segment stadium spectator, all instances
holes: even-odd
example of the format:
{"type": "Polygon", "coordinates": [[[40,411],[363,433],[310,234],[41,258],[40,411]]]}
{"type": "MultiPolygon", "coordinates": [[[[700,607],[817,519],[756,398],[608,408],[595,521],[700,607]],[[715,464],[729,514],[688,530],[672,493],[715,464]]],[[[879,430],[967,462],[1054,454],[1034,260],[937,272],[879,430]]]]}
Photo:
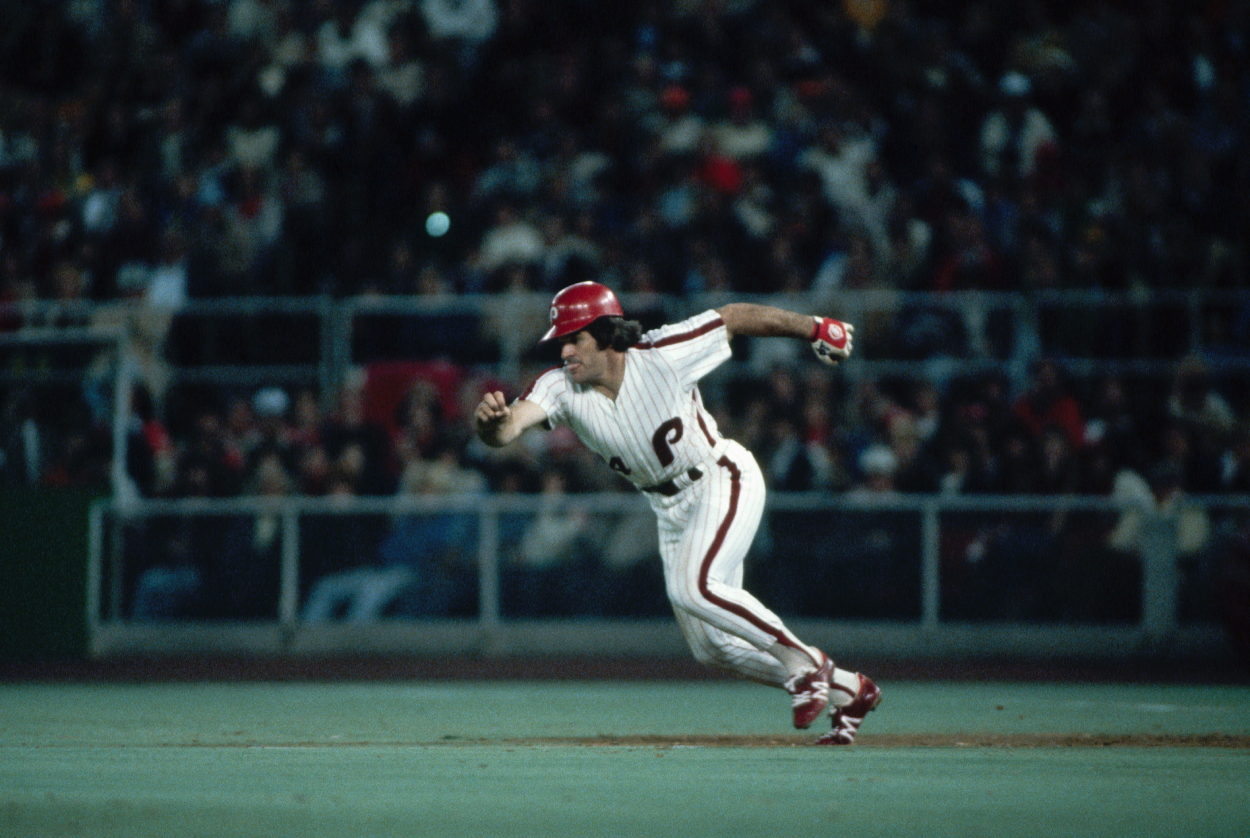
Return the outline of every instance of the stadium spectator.
{"type": "Polygon", "coordinates": [[[1044,432],[1053,425],[1060,428],[1067,437],[1068,444],[1078,451],[1084,445],[1085,435],[1085,426],[1080,405],[1075,397],[1070,391],[1057,362],[1052,359],[1044,358],[1035,363],[1028,390],[1012,403],[1012,416],[1028,434],[1033,445],[1040,441],[1044,432]]]}
{"type": "MultiPolygon", "coordinates": [[[[204,581],[220,534],[220,519],[206,516],[162,516],[135,531],[134,538],[141,546],[128,558],[127,565],[135,577],[130,613],[136,620],[162,620],[198,616],[202,613],[204,581]]],[[[186,457],[181,462],[170,494],[182,498],[211,497],[213,492],[211,463],[201,458],[186,457]]]]}
{"type": "MultiPolygon", "coordinates": [[[[281,515],[275,510],[228,518],[203,575],[200,607],[205,617],[238,620],[276,619],[278,615],[278,594],[280,585],[282,544],[284,535],[281,515]]],[[[290,476],[278,452],[269,452],[261,456],[243,493],[269,499],[279,499],[290,494],[293,487],[290,476]]]]}
{"type": "Polygon", "coordinates": [[[889,499],[897,495],[894,483],[898,467],[897,457],[889,446],[883,443],[875,443],[862,451],[858,459],[858,467],[860,478],[856,485],[846,493],[847,499],[859,502],[869,502],[889,499]]]}
{"type": "Polygon", "coordinates": [[[268,173],[274,166],[282,137],[279,127],[266,120],[260,100],[254,96],[245,100],[239,107],[237,121],[228,126],[225,133],[225,139],[232,164],[241,169],[253,169],[268,173]]]}
{"type": "Polygon", "coordinates": [[[546,468],[540,476],[541,509],[528,522],[502,569],[501,590],[502,612],[509,617],[571,616],[592,613],[598,610],[594,599],[601,591],[596,578],[599,572],[599,542],[603,535],[596,522],[568,491],[568,481],[560,468],[546,468]]]}
{"type": "MultiPolygon", "coordinates": [[[[301,565],[305,596],[301,617],[307,623],[318,624],[340,620],[351,622],[370,622],[382,618],[397,596],[413,582],[413,570],[405,564],[378,564],[378,550],[386,530],[374,516],[350,514],[309,515],[301,532],[301,565]]],[[[336,470],[329,477],[326,496],[333,501],[349,501],[356,497],[353,478],[336,470]]]]}
{"type": "Polygon", "coordinates": [[[211,408],[203,409],[197,412],[191,427],[178,446],[176,477],[168,493],[173,497],[185,497],[187,492],[213,497],[231,496],[240,491],[245,477],[247,452],[246,443],[235,434],[251,426],[252,415],[246,400],[240,399],[232,403],[232,423],[226,423],[219,413],[211,408]]]}
{"type": "MultiPolygon", "coordinates": [[[[381,570],[398,568],[408,570],[407,584],[396,592],[391,603],[377,603],[396,615],[407,617],[435,617],[466,616],[476,612],[476,515],[455,510],[438,509],[433,511],[416,511],[398,516],[379,546],[376,561],[381,570]]],[[[398,494],[425,497],[471,498],[485,491],[486,481],[477,471],[460,464],[458,451],[452,446],[444,444],[437,449],[430,460],[414,460],[401,479],[398,494]]]]}
{"type": "Polygon", "coordinates": [[[748,86],[737,86],[728,91],[728,107],[726,117],[710,126],[708,132],[721,153],[735,160],[741,160],[760,157],[770,152],[773,140],[773,129],[758,113],[754,94],[748,86]]]}
{"type": "Polygon", "coordinates": [[[541,231],[511,204],[503,203],[495,210],[493,224],[487,230],[482,239],[475,267],[485,275],[485,290],[499,292],[514,289],[514,284],[500,278],[509,274],[505,269],[519,267],[527,269],[517,290],[529,289],[528,270],[543,262],[545,245],[541,231]]]}
{"type": "Polygon", "coordinates": [[[1166,404],[1167,416],[1204,440],[1208,439],[1217,444],[1225,440],[1233,429],[1236,419],[1235,414],[1223,396],[1212,386],[1207,365],[1195,358],[1188,358],[1178,366],[1169,391],[1166,404]]]}
{"type": "Polygon", "coordinates": [[[988,113],[982,122],[980,140],[982,171],[991,178],[1008,178],[1021,181],[1037,176],[1042,159],[1056,151],[1057,135],[1053,126],[1043,111],[1032,103],[1033,84],[1027,76],[1016,70],[1003,75],[999,81],[998,90],[1000,97],[999,107],[988,113]]]}
{"type": "Polygon", "coordinates": [[[1241,423],[1233,433],[1233,441],[1221,460],[1220,491],[1238,494],[1250,494],[1250,426],[1241,423]]]}
{"type": "MultiPolygon", "coordinates": [[[[1244,286],[1245,146],[1243,19],[1216,6],[1152,8],[1150,26],[1128,5],[1072,10],[1044,1],[1034,14],[995,17],[978,3],[967,9],[897,4],[886,16],[851,19],[858,6],[803,19],[782,3],[756,2],[751,20],[719,4],[542,7],[532,3],[181,1],[161,3],[60,4],[15,8],[0,55],[0,299],[50,305],[4,309],[4,325],[81,325],[79,302],[180,305],[182,298],[262,294],[507,292],[565,285],[577,271],[595,270],[622,290],[683,294],[726,291],[831,293],[845,288],[1103,290],[1244,286]],[[493,213],[505,203],[526,220],[522,235],[501,236],[493,213]],[[1202,33],[1167,44],[1175,60],[1154,61],[1164,31],[1202,33]]],[[[1172,391],[1132,393],[1121,400],[1074,390],[1047,408],[1039,391],[1017,402],[1024,440],[998,415],[974,422],[968,435],[925,437],[940,470],[961,475],[964,448],[1002,489],[1033,490],[1006,463],[1040,457],[1042,433],[1058,421],[1072,447],[1112,445],[1110,466],[1123,465],[1124,440],[1141,433],[1151,459],[1201,460],[1199,487],[1228,486],[1240,400],[1219,360],[1245,352],[1244,323],[1231,311],[1211,314],[1205,372],[1183,363],[1172,391]]],[[[965,322],[938,306],[889,307],[862,334],[873,358],[1003,357],[1011,342],[983,311],[984,324],[965,322]]],[[[1042,323],[1043,350],[1127,358],[1141,353],[1142,324],[1128,311],[1101,319],[1070,310],[1057,328],[1042,323]]],[[[82,434],[47,433],[38,472],[59,480],[108,473],[97,455],[84,470],[82,434]]],[[[832,463],[887,435],[880,420],[827,418],[832,463]]],[[[186,414],[164,416],[180,455],[200,447],[197,409],[163,395],[162,381],[150,379],[158,403],[186,414]]],[[[395,454],[325,441],[327,457],[347,468],[395,454]]],[[[789,406],[782,435],[808,445],[803,406],[789,406]]],[[[212,491],[239,492],[239,475],[228,470],[212,491]]],[[[954,416],[974,406],[952,392],[942,405],[954,416]]],[[[235,448],[252,446],[247,426],[224,435],[235,448]]]]}
{"type": "Polygon", "coordinates": [[[337,407],[328,417],[324,427],[323,443],[332,464],[351,480],[356,493],[369,496],[391,493],[395,483],[387,476],[391,465],[391,446],[385,428],[367,414],[363,382],[352,380],[345,383],[339,391],[337,407]]]}

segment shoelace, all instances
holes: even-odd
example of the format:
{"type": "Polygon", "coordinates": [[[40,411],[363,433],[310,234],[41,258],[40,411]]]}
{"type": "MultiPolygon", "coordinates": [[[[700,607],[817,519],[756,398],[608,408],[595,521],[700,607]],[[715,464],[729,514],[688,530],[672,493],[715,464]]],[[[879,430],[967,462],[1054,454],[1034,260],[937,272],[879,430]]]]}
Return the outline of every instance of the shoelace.
{"type": "Polygon", "coordinates": [[[865,717],[859,716],[851,716],[843,712],[839,712],[834,720],[835,729],[848,730],[856,730],[863,722],[865,717]]]}
{"type": "Polygon", "coordinates": [[[808,672],[793,677],[786,682],[785,687],[792,695],[792,706],[796,707],[816,700],[820,701],[827,700],[830,686],[828,681],[820,680],[813,682],[807,690],[797,691],[798,682],[816,673],[808,672]]]}

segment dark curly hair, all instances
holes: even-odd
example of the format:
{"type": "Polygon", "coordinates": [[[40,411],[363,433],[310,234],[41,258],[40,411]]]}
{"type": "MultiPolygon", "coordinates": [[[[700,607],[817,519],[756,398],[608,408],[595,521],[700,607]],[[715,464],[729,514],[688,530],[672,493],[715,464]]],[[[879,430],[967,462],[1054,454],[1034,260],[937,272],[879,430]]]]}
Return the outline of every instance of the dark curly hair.
{"type": "Polygon", "coordinates": [[[625,351],[639,342],[642,334],[642,328],[639,322],[625,319],[617,316],[606,316],[597,319],[584,328],[596,341],[600,348],[611,348],[618,351],[625,351]]]}

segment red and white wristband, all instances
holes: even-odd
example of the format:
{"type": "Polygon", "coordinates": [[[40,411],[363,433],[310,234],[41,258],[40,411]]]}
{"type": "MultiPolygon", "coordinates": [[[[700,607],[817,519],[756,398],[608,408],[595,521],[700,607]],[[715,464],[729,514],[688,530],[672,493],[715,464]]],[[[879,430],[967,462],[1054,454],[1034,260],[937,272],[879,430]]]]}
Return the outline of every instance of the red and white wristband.
{"type": "Polygon", "coordinates": [[[845,349],[848,339],[846,324],[833,318],[813,316],[815,322],[813,334],[810,339],[810,343],[824,342],[836,349],[841,350],[845,349]]]}

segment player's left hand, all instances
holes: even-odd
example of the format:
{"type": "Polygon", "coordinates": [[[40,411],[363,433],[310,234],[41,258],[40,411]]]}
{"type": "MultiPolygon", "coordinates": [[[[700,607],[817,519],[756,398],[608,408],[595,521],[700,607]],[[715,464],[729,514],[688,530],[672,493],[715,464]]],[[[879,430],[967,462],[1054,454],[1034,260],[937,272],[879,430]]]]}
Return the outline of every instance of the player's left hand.
{"type": "Polygon", "coordinates": [[[839,361],[847,359],[852,351],[852,342],[854,327],[850,324],[831,318],[814,317],[816,328],[811,344],[814,352],[821,361],[830,365],[836,365],[839,361]]]}

